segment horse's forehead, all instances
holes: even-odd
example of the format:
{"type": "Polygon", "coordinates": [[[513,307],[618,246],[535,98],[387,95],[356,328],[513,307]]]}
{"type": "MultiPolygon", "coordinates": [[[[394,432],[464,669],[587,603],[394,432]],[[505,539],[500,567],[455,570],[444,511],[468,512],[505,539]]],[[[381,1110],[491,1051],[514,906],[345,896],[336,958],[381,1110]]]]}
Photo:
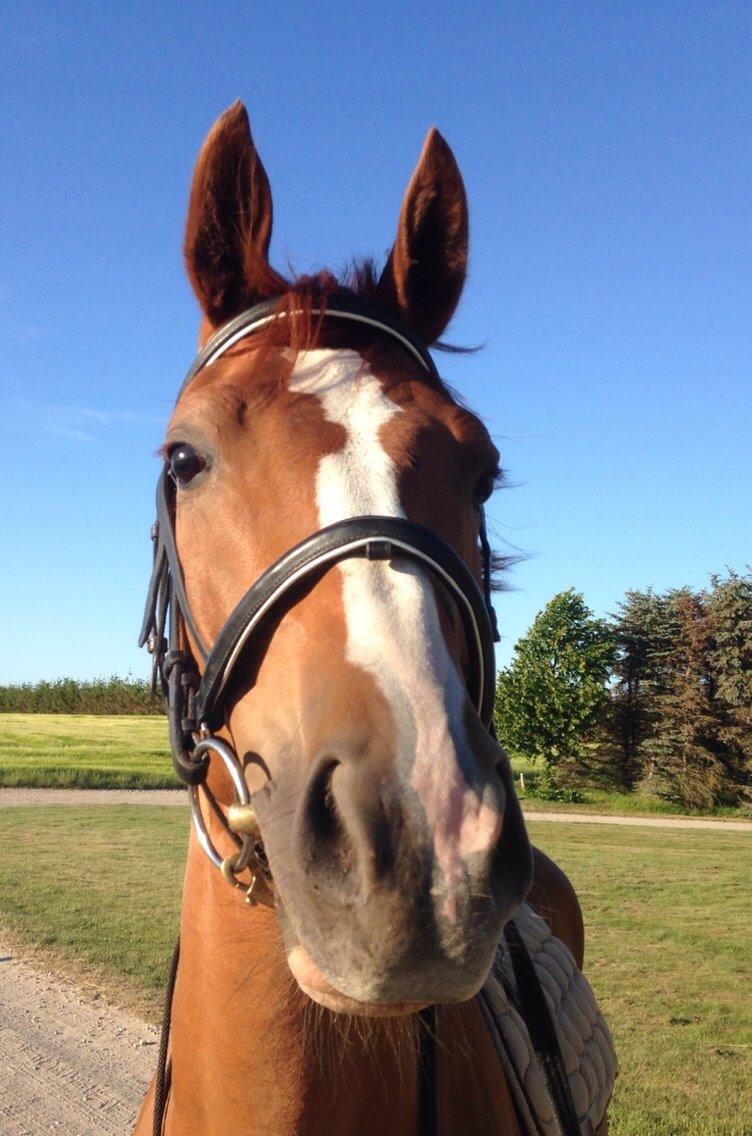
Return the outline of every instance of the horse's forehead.
{"type": "Polygon", "coordinates": [[[446,392],[429,384],[411,361],[403,358],[401,352],[372,354],[344,347],[303,349],[292,358],[287,349],[269,352],[258,366],[253,352],[231,353],[200,375],[182,396],[175,411],[168,434],[177,437],[183,424],[208,428],[215,436],[215,444],[223,448],[233,438],[232,444],[243,445],[239,436],[227,427],[254,423],[281,446],[289,445],[288,432],[293,431],[296,450],[324,454],[343,442],[343,435],[325,427],[343,428],[351,439],[361,436],[382,443],[397,459],[413,447],[417,433],[424,435],[432,427],[447,427],[458,440],[462,432],[458,425],[465,413],[446,392]]]}
{"type": "Polygon", "coordinates": [[[388,395],[380,379],[361,355],[351,350],[315,349],[300,353],[290,377],[289,388],[292,393],[315,396],[327,420],[343,426],[352,434],[363,434],[371,436],[378,433],[379,428],[400,412],[400,408],[388,395]]]}
{"type": "Polygon", "coordinates": [[[375,427],[390,422],[386,437],[395,429],[403,433],[414,426],[424,430],[432,423],[448,426],[459,435],[461,421],[465,418],[475,419],[456,404],[447,391],[426,381],[426,375],[400,352],[375,357],[350,349],[321,348],[304,351],[297,356],[287,388],[292,395],[313,395],[329,420],[345,424],[355,431],[362,429],[370,433],[375,427]]]}

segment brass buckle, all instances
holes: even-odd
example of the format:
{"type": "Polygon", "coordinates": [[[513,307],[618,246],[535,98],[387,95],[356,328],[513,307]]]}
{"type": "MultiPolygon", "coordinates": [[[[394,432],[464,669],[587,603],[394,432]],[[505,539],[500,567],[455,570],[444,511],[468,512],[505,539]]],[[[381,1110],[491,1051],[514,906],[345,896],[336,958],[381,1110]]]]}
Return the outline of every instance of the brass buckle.
{"type": "Polygon", "coordinates": [[[245,891],[245,902],[251,906],[259,904],[272,908],[274,907],[274,898],[273,891],[262,871],[257,865],[249,868],[251,874],[250,885],[237,879],[237,873],[245,869],[239,862],[242,853],[238,852],[227,857],[222,861],[221,872],[226,881],[236,888],[245,891]]]}
{"type": "Polygon", "coordinates": [[[192,818],[198,841],[205,853],[230,885],[246,893],[246,902],[252,906],[259,904],[274,908],[273,889],[264,871],[265,866],[256,854],[255,846],[261,842],[261,834],[240,763],[232,748],[222,740],[209,734],[202,729],[203,736],[193,751],[194,758],[213,753],[220,757],[232,779],[236,800],[228,807],[227,826],[241,837],[241,846],[237,851],[223,858],[214,845],[203,818],[200,806],[199,785],[189,785],[189,800],[192,818]],[[247,869],[251,873],[250,883],[239,880],[238,875],[247,869]]]}

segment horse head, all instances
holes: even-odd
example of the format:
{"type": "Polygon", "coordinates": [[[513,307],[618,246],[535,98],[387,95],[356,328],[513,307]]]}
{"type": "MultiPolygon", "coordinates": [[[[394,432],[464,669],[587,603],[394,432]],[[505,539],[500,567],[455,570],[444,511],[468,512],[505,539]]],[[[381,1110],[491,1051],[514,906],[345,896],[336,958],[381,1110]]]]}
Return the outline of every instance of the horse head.
{"type": "MultiPolygon", "coordinates": [[[[237,755],[255,812],[290,970],[305,994],[333,1009],[364,1014],[404,1013],[423,1004],[462,1001],[474,996],[489,970],[503,926],[531,885],[531,853],[506,756],[489,732],[470,677],[478,655],[451,578],[392,539],[386,551],[337,557],[291,579],[250,635],[236,640],[232,666],[223,677],[220,732],[237,755]]],[[[269,314],[249,333],[207,356],[179,396],[163,445],[174,537],[190,619],[180,633],[199,664],[250,587],[292,548],[331,527],[356,518],[394,519],[423,534],[426,548],[448,549],[441,563],[461,565],[482,587],[481,511],[499,473],[499,455],[482,423],[455,399],[426,359],[456,310],[467,271],[468,218],[464,187],[453,154],[437,131],[430,131],[403,201],[394,245],[381,275],[365,264],[342,281],[327,273],[286,280],[268,262],[273,208],[269,182],[252,140],[245,109],[238,103],[219,119],[203,146],[194,175],[185,236],[186,268],[203,313],[199,346],[210,344],[240,313],[266,302],[269,314]]],[[[222,821],[234,791],[222,763],[211,760],[205,780],[216,804],[203,810],[215,844],[230,848],[222,821]]]]}

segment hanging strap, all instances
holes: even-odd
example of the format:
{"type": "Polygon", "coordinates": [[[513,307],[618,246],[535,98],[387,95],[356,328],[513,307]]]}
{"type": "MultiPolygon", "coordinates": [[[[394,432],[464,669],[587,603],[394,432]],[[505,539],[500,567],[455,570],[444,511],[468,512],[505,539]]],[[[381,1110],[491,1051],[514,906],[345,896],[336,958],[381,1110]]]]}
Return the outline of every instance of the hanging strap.
{"type": "Polygon", "coordinates": [[[562,1136],[582,1136],[581,1129],[574,1105],[554,1022],[531,956],[515,923],[511,921],[504,927],[504,936],[510,953],[517,991],[509,991],[528,1031],[533,1048],[539,1063],[543,1069],[562,1132],[562,1136]]]}
{"type": "Polygon", "coordinates": [[[180,954],[180,937],[176,941],[168,974],[166,989],[157,1066],[155,1077],[152,1136],[162,1136],[167,1106],[167,1101],[171,1085],[171,1070],[172,1064],[168,1057],[173,999],[180,954]]]}
{"type": "Polygon", "coordinates": [[[418,1065],[418,1102],[419,1130],[422,1136],[435,1136],[438,1127],[437,1106],[437,1065],[436,1042],[436,1008],[433,1004],[419,1012],[420,1026],[418,1065]]]}

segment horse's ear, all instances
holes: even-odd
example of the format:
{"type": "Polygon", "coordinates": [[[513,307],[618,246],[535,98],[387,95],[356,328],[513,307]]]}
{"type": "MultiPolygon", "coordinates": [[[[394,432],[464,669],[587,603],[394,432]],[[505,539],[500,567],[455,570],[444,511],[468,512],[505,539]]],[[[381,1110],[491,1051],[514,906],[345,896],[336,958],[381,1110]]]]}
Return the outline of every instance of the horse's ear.
{"type": "Polygon", "coordinates": [[[285,282],[269,265],[268,252],[272,226],[272,200],[268,178],[252,141],[248,116],[244,106],[239,100],[217,120],[202,147],[194,173],[187,216],[184,249],[187,272],[195,293],[208,320],[215,326],[229,319],[250,305],[284,291],[285,282]]]}
{"type": "Polygon", "coordinates": [[[399,314],[429,345],[438,338],[449,322],[457,306],[466,276],[468,248],[468,213],[464,185],[452,151],[436,129],[432,128],[427,135],[420,158],[407,190],[401,209],[397,237],[377,289],[379,300],[399,314]]]}

